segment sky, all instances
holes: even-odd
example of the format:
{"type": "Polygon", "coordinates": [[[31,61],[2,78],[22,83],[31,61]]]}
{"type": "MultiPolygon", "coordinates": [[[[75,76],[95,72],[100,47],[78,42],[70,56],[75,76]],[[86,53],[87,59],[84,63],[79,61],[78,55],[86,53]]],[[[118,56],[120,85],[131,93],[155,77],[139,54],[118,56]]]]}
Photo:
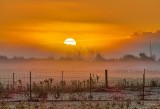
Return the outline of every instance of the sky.
{"type": "Polygon", "coordinates": [[[77,47],[84,49],[92,48],[99,52],[103,53],[105,57],[115,57],[120,56],[126,53],[132,54],[136,54],[140,52],[147,52],[149,55],[149,43],[152,42],[153,52],[159,56],[160,52],[159,45],[160,47],[160,35],[158,31],[160,28],[160,16],[159,12],[160,8],[160,0],[0,0],[0,54],[4,54],[10,56],[41,57],[45,57],[51,55],[59,56],[64,55],[68,49],[64,43],[65,38],[74,38],[77,43],[77,47]],[[142,33],[140,34],[134,34],[137,33],[142,33]]]}

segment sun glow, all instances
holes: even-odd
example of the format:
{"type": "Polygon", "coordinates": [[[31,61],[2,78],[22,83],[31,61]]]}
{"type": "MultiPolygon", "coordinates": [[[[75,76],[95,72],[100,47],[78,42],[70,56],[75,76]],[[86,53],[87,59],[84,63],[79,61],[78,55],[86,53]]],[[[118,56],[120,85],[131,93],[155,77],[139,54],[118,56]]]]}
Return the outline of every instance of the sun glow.
{"type": "Polygon", "coordinates": [[[76,41],[72,38],[67,38],[64,42],[65,45],[69,45],[76,46],[76,41]]]}
{"type": "Polygon", "coordinates": [[[67,38],[64,42],[65,45],[69,45],[76,46],[76,41],[72,38],[67,38]]]}

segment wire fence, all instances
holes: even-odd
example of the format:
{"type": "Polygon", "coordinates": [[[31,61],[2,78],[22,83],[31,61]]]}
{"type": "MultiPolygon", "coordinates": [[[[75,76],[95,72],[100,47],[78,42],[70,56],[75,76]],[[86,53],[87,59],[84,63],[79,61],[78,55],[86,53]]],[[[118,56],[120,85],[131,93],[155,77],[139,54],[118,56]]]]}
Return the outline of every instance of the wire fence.
{"type": "Polygon", "coordinates": [[[21,72],[17,73],[17,72],[12,73],[6,72],[4,73],[0,72],[0,100],[12,101],[25,100],[38,100],[42,98],[50,101],[59,100],[68,100],[66,101],[75,100],[73,101],[80,100],[95,100],[99,101],[120,100],[128,100],[126,99],[135,100],[151,100],[160,101],[160,71],[154,71],[144,70],[140,71],[132,70],[96,70],[92,71],[65,71],[43,72],[35,72],[29,71],[31,72],[21,72]]]}

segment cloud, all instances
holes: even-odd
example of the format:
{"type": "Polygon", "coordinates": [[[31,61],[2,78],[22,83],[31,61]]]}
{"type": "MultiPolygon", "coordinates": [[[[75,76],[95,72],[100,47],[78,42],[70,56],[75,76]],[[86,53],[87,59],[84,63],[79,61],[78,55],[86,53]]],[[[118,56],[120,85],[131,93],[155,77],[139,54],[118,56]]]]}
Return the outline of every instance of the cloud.
{"type": "Polygon", "coordinates": [[[32,23],[33,22],[40,21],[38,22],[47,21],[53,21],[80,22],[85,22],[106,23],[128,23],[135,24],[131,22],[145,23],[158,22],[160,17],[160,15],[156,13],[160,8],[160,2],[157,0],[149,1],[151,0],[140,0],[142,1],[137,0],[131,1],[125,0],[121,1],[113,0],[114,1],[106,0],[22,0],[1,0],[1,18],[5,21],[21,22],[25,21],[26,22],[28,21],[32,23]]]}
{"type": "Polygon", "coordinates": [[[123,46],[117,49],[116,50],[114,53],[114,54],[118,53],[119,54],[115,56],[120,56],[121,54],[121,56],[125,54],[132,54],[139,55],[140,52],[144,52],[145,53],[149,56],[150,56],[150,45],[151,43],[151,47],[153,54],[157,56],[157,58],[160,58],[160,30],[155,31],[157,32],[136,32],[131,35],[130,40],[126,41],[123,45],[123,46]]]}
{"type": "MultiPolygon", "coordinates": [[[[95,23],[108,25],[108,24],[121,26],[123,29],[125,26],[124,34],[127,33],[128,35],[135,31],[140,31],[138,30],[146,31],[144,30],[151,31],[152,31],[160,27],[159,26],[160,20],[160,14],[157,14],[160,9],[160,1],[158,0],[152,0],[154,1],[148,0],[137,0],[131,1],[125,0],[121,1],[117,0],[0,0],[0,31],[2,31],[2,29],[19,26],[25,26],[23,25],[30,24],[35,25],[45,23],[59,22],[78,23],[88,23],[95,24],[95,23]]],[[[114,29],[115,33],[119,31],[115,30],[114,29]]]]}

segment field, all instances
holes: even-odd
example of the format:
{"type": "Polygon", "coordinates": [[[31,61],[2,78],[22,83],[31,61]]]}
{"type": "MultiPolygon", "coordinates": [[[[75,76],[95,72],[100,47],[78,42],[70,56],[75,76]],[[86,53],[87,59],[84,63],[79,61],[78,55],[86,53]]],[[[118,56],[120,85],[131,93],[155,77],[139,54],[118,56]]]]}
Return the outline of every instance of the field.
{"type": "Polygon", "coordinates": [[[55,79],[53,78],[45,79],[45,80],[37,82],[25,83],[26,82],[21,80],[15,81],[14,80],[14,84],[7,84],[0,83],[0,94],[1,108],[9,109],[10,108],[15,108],[15,107],[19,109],[26,108],[33,108],[56,109],[70,109],[77,108],[82,109],[80,108],[89,109],[87,108],[94,109],[92,108],[99,109],[113,109],[111,108],[120,109],[128,108],[134,109],[138,108],[147,107],[145,108],[158,107],[160,104],[157,102],[160,101],[160,85],[159,81],[155,79],[149,80],[149,78],[144,86],[139,79],[135,80],[125,79],[119,79],[116,84],[115,80],[114,79],[114,84],[110,84],[107,88],[105,83],[101,81],[100,77],[97,75],[92,74],[91,77],[85,80],[78,80],[64,81],[65,77],[62,78],[63,81],[58,82],[53,80],[55,79]]]}
{"type": "Polygon", "coordinates": [[[38,69],[42,69],[37,71],[36,67],[32,68],[31,71],[27,71],[22,67],[25,65],[29,65],[30,64],[18,63],[22,65],[21,69],[16,66],[8,68],[7,69],[8,63],[5,65],[1,68],[1,72],[5,72],[0,74],[0,99],[1,105],[0,109],[46,109],[141,109],[139,108],[151,109],[160,108],[160,82],[159,80],[160,76],[160,72],[157,70],[150,70],[146,69],[138,70],[140,69],[134,70],[118,70],[118,68],[112,69],[106,69],[100,70],[103,66],[104,63],[100,63],[101,68],[96,67],[93,71],[91,67],[87,70],[88,66],[82,65],[84,66],[81,70],[77,67],[82,66],[80,65],[74,64],[72,68],[64,69],[66,70],[52,69],[55,68],[59,68],[52,63],[53,68],[44,66],[38,69]]]}

